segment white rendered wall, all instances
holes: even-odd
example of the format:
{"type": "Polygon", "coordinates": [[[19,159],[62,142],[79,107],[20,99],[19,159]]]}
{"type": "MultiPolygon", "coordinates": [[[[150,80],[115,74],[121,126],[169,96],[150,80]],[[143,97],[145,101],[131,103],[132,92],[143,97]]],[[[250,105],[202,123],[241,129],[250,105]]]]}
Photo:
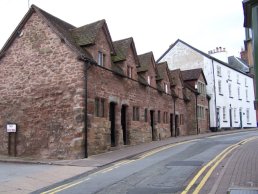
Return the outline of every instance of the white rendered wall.
{"type": "Polygon", "coordinates": [[[242,109],[241,113],[242,119],[242,128],[247,127],[256,127],[256,113],[254,109],[254,92],[253,79],[241,73],[234,70],[215,61],[214,63],[215,67],[215,75],[216,97],[216,105],[219,109],[219,119],[221,128],[226,128],[233,127],[237,128],[241,127],[240,111],[238,110],[242,109]],[[217,66],[221,66],[221,76],[217,76],[217,66]],[[223,107],[227,108],[226,109],[226,117],[227,118],[223,119],[223,107]],[[222,84],[221,85],[221,94],[219,93],[218,80],[220,80],[222,84]],[[230,108],[232,111],[232,115],[231,120],[232,122],[230,127],[230,108]],[[247,113],[246,113],[249,108],[249,122],[247,122],[247,113]],[[229,84],[231,84],[231,97],[229,94],[229,84]],[[240,91],[240,100],[238,94],[238,87],[240,91]],[[248,93],[248,100],[246,97],[246,89],[248,93]],[[234,115],[234,109],[236,109],[236,115],[234,115]],[[228,76],[229,71],[230,73],[230,80],[228,76]],[[239,79],[239,82],[236,80],[239,79]],[[246,79],[246,84],[245,82],[246,79]]]}
{"type": "Polygon", "coordinates": [[[242,108],[242,127],[256,127],[256,113],[254,109],[254,92],[253,79],[241,73],[207,57],[186,45],[179,41],[176,45],[168,51],[168,53],[159,61],[162,62],[167,61],[170,70],[178,69],[185,70],[193,69],[198,68],[202,68],[207,82],[207,88],[206,86],[207,94],[211,97],[210,104],[210,127],[217,127],[217,115],[216,108],[219,107],[220,109],[219,119],[220,123],[220,127],[225,128],[230,127],[230,116],[229,111],[231,107],[232,113],[232,123],[232,127],[240,128],[240,120],[239,109],[242,108]],[[229,97],[229,90],[228,85],[230,81],[228,79],[228,71],[232,72],[231,73],[232,98],[229,97]],[[222,90],[223,96],[219,95],[218,88],[218,79],[222,80],[222,90]],[[220,77],[217,76],[217,65],[221,65],[221,70],[222,76],[220,77]],[[222,109],[224,105],[226,108],[226,118],[224,123],[223,118],[222,109]],[[250,114],[250,120],[247,124],[247,120],[246,109],[249,108],[250,114]],[[240,87],[240,92],[242,100],[238,100],[238,87],[240,87]],[[248,90],[248,101],[246,100],[246,96],[245,91],[248,90]],[[236,108],[236,117],[234,117],[234,108],[236,108]],[[237,83],[237,75],[239,76],[239,80],[240,84],[237,83]],[[247,86],[245,86],[245,78],[247,81],[247,86]]]}

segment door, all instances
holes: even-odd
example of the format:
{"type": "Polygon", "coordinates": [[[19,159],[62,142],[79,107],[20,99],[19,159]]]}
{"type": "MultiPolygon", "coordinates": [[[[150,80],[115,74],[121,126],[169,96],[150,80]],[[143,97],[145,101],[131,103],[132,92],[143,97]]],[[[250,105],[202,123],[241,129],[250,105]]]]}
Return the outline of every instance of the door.
{"type": "Polygon", "coordinates": [[[170,114],[170,126],[171,138],[173,135],[173,114],[170,114]]]}
{"type": "Polygon", "coordinates": [[[232,128],[232,110],[231,106],[229,110],[230,120],[230,128],[232,128]]]}
{"type": "Polygon", "coordinates": [[[220,109],[218,107],[216,112],[217,114],[217,126],[219,130],[220,127],[220,109]]]}
{"type": "Polygon", "coordinates": [[[115,141],[116,143],[115,138],[115,118],[116,120],[115,114],[115,110],[116,104],[113,102],[110,103],[109,112],[109,119],[111,123],[110,131],[111,133],[111,146],[114,147],[115,145],[115,141]]]}
{"type": "Polygon", "coordinates": [[[155,139],[154,134],[154,111],[152,110],[151,109],[150,114],[151,125],[152,135],[152,141],[156,140],[155,139]]]}
{"type": "Polygon", "coordinates": [[[127,135],[127,122],[126,117],[127,117],[126,113],[126,109],[127,109],[126,105],[122,105],[121,114],[121,123],[123,134],[123,144],[126,145],[128,144],[127,135]]]}
{"type": "Polygon", "coordinates": [[[242,110],[240,108],[239,112],[240,124],[240,128],[244,127],[242,125],[242,110]]]}
{"type": "Polygon", "coordinates": [[[178,115],[175,115],[175,137],[179,135],[179,128],[178,126],[179,122],[178,124],[179,119],[178,121],[178,115]]]}

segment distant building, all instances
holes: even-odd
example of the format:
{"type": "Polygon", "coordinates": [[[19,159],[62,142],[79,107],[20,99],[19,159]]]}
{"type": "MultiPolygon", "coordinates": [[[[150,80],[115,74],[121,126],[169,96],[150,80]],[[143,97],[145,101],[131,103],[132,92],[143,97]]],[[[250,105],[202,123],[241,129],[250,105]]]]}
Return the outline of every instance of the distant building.
{"type": "Polygon", "coordinates": [[[240,128],[255,127],[256,123],[255,112],[253,103],[254,99],[253,78],[246,74],[247,69],[237,58],[231,57],[230,60],[230,65],[226,62],[227,58],[225,56],[225,49],[219,47],[207,54],[195,48],[181,40],[177,40],[158,60],[158,62],[167,61],[170,70],[181,68],[181,70],[189,70],[198,68],[202,68],[207,80],[207,94],[210,98],[210,127],[215,130],[222,128],[240,128]],[[212,56],[214,54],[222,59],[220,60],[212,56]],[[238,69],[239,64],[242,68],[238,69]]]}

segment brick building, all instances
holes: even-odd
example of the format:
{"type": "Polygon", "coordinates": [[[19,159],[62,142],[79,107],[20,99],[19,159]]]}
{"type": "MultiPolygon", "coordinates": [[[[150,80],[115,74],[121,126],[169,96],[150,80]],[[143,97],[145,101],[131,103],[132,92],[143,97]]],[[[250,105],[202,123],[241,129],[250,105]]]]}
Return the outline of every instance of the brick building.
{"type": "Polygon", "coordinates": [[[124,146],[165,139],[172,136],[194,134],[207,131],[209,127],[205,125],[209,114],[202,115],[202,110],[198,107],[206,107],[208,103],[206,96],[200,94],[204,89],[200,90],[198,83],[206,84],[205,77],[200,69],[187,72],[176,71],[170,73],[166,62],[156,64],[152,51],[138,56],[133,38],[116,41],[112,41],[106,22],[103,20],[77,28],[32,5],[31,7],[0,52],[0,126],[1,130],[0,135],[0,154],[23,156],[38,158],[51,158],[66,159],[81,158],[100,153],[124,146]],[[6,128],[7,123],[16,123],[18,128],[16,133],[7,133],[6,128]]]}

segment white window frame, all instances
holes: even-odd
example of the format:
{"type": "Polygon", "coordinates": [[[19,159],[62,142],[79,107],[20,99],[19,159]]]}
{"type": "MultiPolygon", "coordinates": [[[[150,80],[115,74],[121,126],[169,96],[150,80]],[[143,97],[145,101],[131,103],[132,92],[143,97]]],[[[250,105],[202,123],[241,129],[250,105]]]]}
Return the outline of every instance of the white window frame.
{"type": "Polygon", "coordinates": [[[217,65],[217,76],[222,77],[221,72],[221,66],[217,65]]]}
{"type": "Polygon", "coordinates": [[[218,90],[219,94],[222,94],[222,87],[221,80],[218,80],[218,90]]]}
{"type": "Polygon", "coordinates": [[[104,66],[104,58],[105,56],[103,52],[99,51],[98,52],[98,65],[103,66],[104,66]]]}
{"type": "Polygon", "coordinates": [[[227,117],[226,112],[226,108],[227,107],[223,106],[223,121],[226,121],[226,115],[227,117]]]}

